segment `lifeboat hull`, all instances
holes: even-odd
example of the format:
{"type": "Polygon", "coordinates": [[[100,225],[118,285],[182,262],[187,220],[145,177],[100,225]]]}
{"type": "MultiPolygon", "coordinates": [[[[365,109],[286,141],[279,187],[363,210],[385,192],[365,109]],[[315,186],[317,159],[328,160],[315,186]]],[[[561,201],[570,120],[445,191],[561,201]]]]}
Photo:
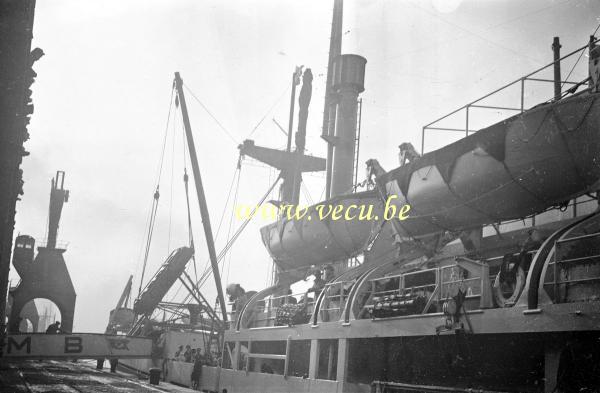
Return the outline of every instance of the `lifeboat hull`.
{"type": "Polygon", "coordinates": [[[263,242],[273,258],[284,270],[345,259],[362,252],[380,226],[386,204],[395,207],[398,213],[406,203],[411,206],[407,219],[393,221],[399,240],[409,242],[417,238],[420,244],[435,235],[445,231],[459,231],[543,212],[547,209],[589,192],[597,191],[600,186],[600,93],[576,96],[553,103],[541,105],[487,128],[384,174],[377,178],[379,193],[369,192],[342,196],[317,204],[373,205],[380,220],[340,220],[331,222],[315,220],[282,220],[261,229],[263,242]]]}
{"type": "Polygon", "coordinates": [[[387,173],[378,179],[378,184],[385,189],[386,195],[396,197],[391,201],[398,207],[408,203],[411,207],[410,218],[397,224],[401,236],[416,238],[446,230],[455,231],[523,217],[544,211],[585,193],[598,190],[600,177],[600,94],[575,97],[540,106],[482,130],[444,148],[431,152],[412,162],[387,173]]]}

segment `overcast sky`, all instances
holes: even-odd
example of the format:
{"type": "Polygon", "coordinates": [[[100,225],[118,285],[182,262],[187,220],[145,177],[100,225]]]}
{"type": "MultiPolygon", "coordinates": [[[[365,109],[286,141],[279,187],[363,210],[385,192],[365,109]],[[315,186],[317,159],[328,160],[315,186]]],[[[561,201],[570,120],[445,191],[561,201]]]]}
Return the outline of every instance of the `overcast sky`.
{"type": "MultiPolygon", "coordinates": [[[[45,238],[50,181],[56,170],[64,170],[71,198],[64,208],[58,240],[69,244],[65,256],[78,296],[75,320],[76,331],[102,331],[130,273],[136,276],[133,295],[137,295],[147,220],[154,191],[167,121],[173,73],[179,70],[185,83],[223,126],[219,126],[186,91],[191,120],[214,233],[222,217],[238,156],[237,144],[248,137],[265,146],[284,147],[287,140],[271,119],[287,126],[290,76],[297,64],[312,68],[314,77],[312,102],[309,112],[307,148],[311,154],[325,157],[326,147],[320,136],[332,6],[332,1],[265,0],[261,1],[37,0],[33,44],[47,53],[34,67],[39,76],[33,87],[35,109],[29,129],[32,138],[25,144],[31,155],[24,159],[25,194],[17,206],[16,232],[30,234],[41,241],[45,238]]],[[[560,36],[563,54],[584,45],[600,21],[600,2],[592,0],[411,0],[358,0],[345,3],[343,52],[359,54],[367,58],[360,159],[377,158],[386,170],[397,166],[397,145],[409,141],[419,148],[422,125],[552,60],[552,36],[560,36]]],[[[180,118],[171,116],[160,185],[161,196],[146,277],[150,277],[173,248],[187,245],[186,200],[183,188],[183,150],[180,118]]],[[[248,227],[232,250],[223,271],[223,283],[238,282],[247,289],[259,290],[267,284],[271,263],[257,230],[268,222],[257,220],[248,227]]],[[[247,158],[242,165],[237,204],[255,204],[277,176],[275,172],[247,158]]],[[[204,270],[207,255],[196,199],[191,193],[198,271],[204,270]]],[[[324,174],[307,175],[303,203],[319,200],[324,188],[324,174]]],[[[526,92],[526,107],[551,96],[551,86],[531,85],[526,92]]],[[[441,132],[428,134],[426,149],[430,150],[454,140],[460,136],[441,132]]],[[[499,120],[507,113],[473,114],[473,128],[499,120]]],[[[226,242],[231,211],[228,207],[217,241],[217,252],[226,242]]],[[[585,56],[570,78],[578,81],[588,76],[585,56]]],[[[516,89],[501,97],[503,105],[518,106],[516,89]]],[[[216,298],[212,278],[203,289],[210,300],[216,298]]],[[[563,64],[563,77],[567,74],[574,62],[563,64]]],[[[242,223],[234,219],[230,234],[242,223]]]]}

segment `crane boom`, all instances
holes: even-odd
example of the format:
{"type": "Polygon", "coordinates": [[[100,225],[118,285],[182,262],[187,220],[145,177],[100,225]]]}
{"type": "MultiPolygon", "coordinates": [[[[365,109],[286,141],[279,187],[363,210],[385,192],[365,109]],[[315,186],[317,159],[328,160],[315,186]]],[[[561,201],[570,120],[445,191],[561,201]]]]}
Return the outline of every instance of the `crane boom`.
{"type": "Polygon", "coordinates": [[[127,302],[130,296],[132,285],[133,274],[132,276],[131,274],[126,285],[119,299],[115,308],[115,310],[117,310],[123,307],[127,302]]]}
{"type": "Polygon", "coordinates": [[[219,301],[222,314],[223,321],[227,323],[227,317],[226,306],[223,293],[215,247],[206,200],[203,187],[192,133],[183,88],[183,82],[178,71],[175,74],[175,84],[181,108],[182,116],[190,157],[195,183],[204,232],[208,250],[219,301]]]}

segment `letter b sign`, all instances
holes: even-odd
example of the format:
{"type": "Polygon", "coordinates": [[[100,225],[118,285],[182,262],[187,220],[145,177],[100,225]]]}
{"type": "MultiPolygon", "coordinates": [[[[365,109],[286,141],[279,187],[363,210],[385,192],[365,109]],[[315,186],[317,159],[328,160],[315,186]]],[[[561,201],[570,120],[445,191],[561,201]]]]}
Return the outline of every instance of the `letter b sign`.
{"type": "Polygon", "coordinates": [[[65,337],[65,342],[64,353],[81,353],[83,349],[82,342],[82,338],[80,337],[65,337]]]}

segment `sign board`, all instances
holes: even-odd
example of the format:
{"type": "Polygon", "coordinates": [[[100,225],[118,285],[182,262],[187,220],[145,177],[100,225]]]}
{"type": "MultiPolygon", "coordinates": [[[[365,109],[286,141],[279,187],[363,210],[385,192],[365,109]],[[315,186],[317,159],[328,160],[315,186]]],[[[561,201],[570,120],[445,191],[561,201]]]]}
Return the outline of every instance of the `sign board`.
{"type": "Polygon", "coordinates": [[[39,359],[49,358],[54,359],[71,359],[76,358],[80,359],[113,358],[150,358],[152,351],[152,342],[151,338],[134,337],[119,335],[108,335],[88,333],[78,334],[32,334],[6,335],[1,345],[0,358],[39,359]]]}

